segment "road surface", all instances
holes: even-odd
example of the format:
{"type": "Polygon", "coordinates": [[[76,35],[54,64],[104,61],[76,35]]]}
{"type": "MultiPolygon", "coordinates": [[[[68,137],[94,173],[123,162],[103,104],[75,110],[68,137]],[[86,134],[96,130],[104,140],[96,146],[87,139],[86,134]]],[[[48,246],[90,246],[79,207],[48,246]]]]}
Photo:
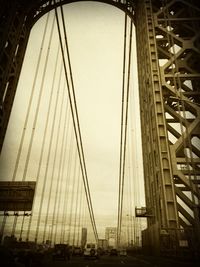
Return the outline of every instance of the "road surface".
{"type": "Polygon", "coordinates": [[[51,257],[46,258],[42,263],[41,266],[44,267],[99,267],[133,267],[185,267],[194,267],[198,266],[198,263],[196,264],[185,262],[178,263],[169,259],[161,260],[149,257],[137,256],[129,256],[125,257],[113,256],[102,256],[99,260],[93,259],[87,259],[87,260],[82,257],[73,257],[68,261],[69,260],[65,261],[60,260],[52,261],[51,257]]]}

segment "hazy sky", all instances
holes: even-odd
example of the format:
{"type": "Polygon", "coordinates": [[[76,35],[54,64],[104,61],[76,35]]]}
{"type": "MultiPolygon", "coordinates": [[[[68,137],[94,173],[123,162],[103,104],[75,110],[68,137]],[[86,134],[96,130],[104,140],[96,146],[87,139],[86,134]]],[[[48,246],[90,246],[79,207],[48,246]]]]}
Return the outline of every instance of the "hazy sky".
{"type": "MultiPolygon", "coordinates": [[[[121,104],[123,50],[124,18],[125,14],[120,10],[114,7],[105,4],[88,2],[80,3],[66,4],[65,9],[67,29],[72,66],[82,135],[89,180],[95,215],[98,219],[104,215],[111,215],[110,224],[113,222],[112,215],[117,216],[119,161],[121,104]]],[[[10,180],[12,176],[15,161],[27,107],[27,103],[33,81],[34,71],[36,64],[36,59],[35,54],[39,52],[45,18],[45,16],[37,22],[32,31],[16,96],[15,105],[13,109],[0,162],[0,176],[1,180],[10,180]]],[[[130,165],[132,178],[142,180],[143,173],[142,170],[139,115],[138,100],[138,93],[136,69],[136,62],[135,41],[133,41],[133,49],[131,79],[131,104],[132,114],[129,135],[131,142],[133,153],[130,165]]],[[[31,162],[28,172],[28,177],[35,177],[35,172],[34,168],[37,161],[37,141],[33,147],[31,162]]],[[[144,205],[143,192],[143,182],[136,182],[137,199],[133,197],[138,203],[133,203],[133,210],[135,205],[144,205]]],[[[43,100],[40,111],[40,116],[45,110],[45,96],[43,96],[43,100]]],[[[42,118],[40,118],[38,123],[42,125],[42,118]]],[[[19,171],[18,179],[20,179],[20,170],[20,166],[19,171]]],[[[133,39],[136,37],[134,32],[133,39]]],[[[48,77],[45,82],[48,83],[48,77]]]]}

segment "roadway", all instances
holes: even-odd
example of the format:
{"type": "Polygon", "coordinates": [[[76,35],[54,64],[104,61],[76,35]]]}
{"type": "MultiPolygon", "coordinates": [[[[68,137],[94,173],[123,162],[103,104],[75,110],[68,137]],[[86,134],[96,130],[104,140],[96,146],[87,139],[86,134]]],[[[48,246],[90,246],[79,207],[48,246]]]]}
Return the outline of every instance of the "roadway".
{"type": "Polygon", "coordinates": [[[155,259],[155,258],[139,256],[138,257],[132,256],[123,257],[115,256],[102,256],[101,258],[97,260],[95,259],[91,259],[87,260],[82,257],[72,257],[69,261],[65,261],[59,260],[54,261],[49,257],[44,260],[41,265],[43,267],[99,267],[97,266],[106,267],[124,267],[122,266],[129,267],[180,267],[178,266],[185,267],[193,267],[198,266],[198,262],[197,264],[184,262],[179,263],[168,259],[168,260],[155,259]]]}
{"type": "Polygon", "coordinates": [[[154,267],[154,265],[151,265],[149,262],[129,256],[125,257],[111,256],[103,256],[99,259],[87,259],[87,260],[82,257],[73,257],[68,261],[63,261],[59,260],[53,261],[49,258],[49,259],[44,260],[42,266],[49,267],[67,267],[65,266],[72,267],[95,267],[99,266],[104,267],[102,266],[116,267],[120,266],[120,267],[124,266],[129,267],[154,267]]]}

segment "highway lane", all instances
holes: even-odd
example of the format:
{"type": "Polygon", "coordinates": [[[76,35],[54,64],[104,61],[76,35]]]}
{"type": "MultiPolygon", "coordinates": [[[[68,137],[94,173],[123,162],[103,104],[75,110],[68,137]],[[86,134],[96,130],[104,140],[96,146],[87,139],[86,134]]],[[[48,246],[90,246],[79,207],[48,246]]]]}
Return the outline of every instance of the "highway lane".
{"type": "MultiPolygon", "coordinates": [[[[138,256],[129,256],[125,257],[113,256],[101,256],[100,259],[87,259],[87,260],[82,257],[73,257],[68,261],[69,260],[64,261],[60,260],[53,261],[51,257],[50,256],[45,258],[41,264],[41,267],[98,267],[153,267],[195,267],[200,266],[198,262],[194,263],[188,262],[182,261],[184,262],[178,262],[169,258],[165,259],[162,259],[150,257],[140,255],[138,256]]],[[[40,267],[38,264],[37,267],[40,267]]]]}
{"type": "Polygon", "coordinates": [[[122,266],[131,267],[155,267],[155,265],[150,263],[146,260],[130,256],[125,257],[113,256],[102,256],[98,259],[85,259],[82,257],[73,257],[68,261],[69,260],[64,261],[60,260],[53,261],[50,257],[47,258],[43,261],[42,266],[49,267],[67,267],[65,266],[72,267],[95,267],[99,266],[104,267],[102,266],[115,267],[124,267],[122,266]]]}

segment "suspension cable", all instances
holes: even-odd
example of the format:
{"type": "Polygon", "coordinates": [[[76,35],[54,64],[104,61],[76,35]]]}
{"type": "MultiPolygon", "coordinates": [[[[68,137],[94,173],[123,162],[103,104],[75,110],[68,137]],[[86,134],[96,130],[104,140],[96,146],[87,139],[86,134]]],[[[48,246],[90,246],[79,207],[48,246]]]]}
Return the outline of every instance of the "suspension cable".
{"type": "Polygon", "coordinates": [[[72,221],[73,213],[72,215],[74,201],[75,197],[74,199],[75,193],[75,185],[77,173],[77,170],[78,158],[77,158],[78,156],[75,150],[75,156],[74,154],[75,158],[74,161],[75,161],[74,165],[73,176],[72,193],[70,206],[69,221],[69,228],[68,237],[67,239],[69,244],[70,244],[71,232],[72,225],[72,221]]]}
{"type": "Polygon", "coordinates": [[[79,246],[80,233],[81,225],[82,212],[83,208],[82,209],[83,201],[83,185],[81,185],[80,195],[79,202],[79,210],[78,225],[77,227],[78,229],[77,241],[76,245],[79,246]]]}
{"type": "MultiPolygon", "coordinates": [[[[66,116],[64,124],[65,125],[64,127],[63,144],[61,145],[62,149],[62,154],[63,163],[62,161],[61,179],[60,190],[59,194],[58,207],[57,211],[56,226],[56,235],[58,230],[57,228],[59,219],[59,212],[61,208],[61,202],[62,196],[65,197],[67,184],[64,179],[65,178],[64,173],[64,169],[66,161],[67,147],[67,140],[69,129],[69,119],[70,117],[69,107],[67,104],[66,112],[66,116]],[[62,193],[62,189],[63,191],[63,196],[62,193]],[[65,188],[64,186],[65,184],[65,188]]],[[[61,226],[61,235],[62,233],[62,229],[63,217],[62,215],[61,226]]],[[[63,208],[63,214],[67,213],[66,212],[63,208]]],[[[64,206],[63,207],[64,209],[64,206]]]]}
{"type": "Polygon", "coordinates": [[[71,128],[69,147],[69,151],[67,161],[67,169],[66,180],[66,184],[64,196],[64,205],[63,209],[64,209],[62,220],[61,235],[61,237],[64,243],[65,239],[65,226],[67,222],[68,218],[67,216],[67,212],[69,205],[69,193],[71,180],[72,176],[71,174],[72,162],[72,158],[74,146],[74,139],[72,139],[73,135],[72,129],[71,128]]]}
{"type": "MultiPolygon", "coordinates": [[[[125,128],[124,139],[124,143],[123,150],[124,148],[123,155],[123,159],[122,176],[122,184],[121,207],[121,214],[122,212],[123,202],[124,184],[125,169],[126,155],[126,148],[127,138],[128,114],[129,98],[130,80],[130,71],[131,61],[132,43],[132,26],[133,24],[131,20],[130,31],[129,54],[128,71],[127,91],[126,98],[126,103],[125,120],[125,128]]],[[[120,218],[120,228],[121,230],[121,225],[122,215],[120,218]]]]}
{"type": "Polygon", "coordinates": [[[98,237],[96,225],[94,215],[91,198],[89,185],[87,173],[85,158],[84,154],[83,145],[80,127],[78,112],[76,101],[76,99],[74,85],[72,72],[71,63],[69,51],[67,36],[66,31],[65,22],[64,18],[63,9],[62,5],[60,6],[61,12],[62,21],[64,32],[65,43],[66,45],[67,57],[69,66],[70,76],[72,88],[72,94],[75,112],[75,116],[77,124],[78,129],[78,134],[80,145],[80,151],[82,156],[84,175],[85,173],[85,179],[87,192],[90,209],[91,216],[93,228],[95,232],[95,237],[97,242],[98,241],[98,237]]]}
{"type": "MultiPolygon", "coordinates": [[[[97,242],[98,238],[98,237],[94,215],[92,206],[90,193],[86,169],[84,155],[83,151],[82,140],[80,131],[79,120],[76,104],[75,95],[72,77],[72,72],[70,71],[72,85],[73,95],[72,97],[69,86],[69,83],[66,64],[65,59],[64,50],[62,42],[61,33],[58,16],[57,9],[56,7],[55,9],[56,17],[58,29],[59,38],[60,42],[63,60],[63,62],[65,73],[68,91],[69,98],[70,102],[70,107],[71,109],[73,122],[76,140],[78,153],[79,157],[82,174],[87,200],[90,217],[93,229],[95,236],[97,242]],[[75,106],[75,115],[74,113],[73,106],[73,102],[75,106]]],[[[69,57],[69,52],[66,34],[65,25],[62,6],[61,5],[61,10],[63,26],[64,30],[66,46],[67,51],[68,61],[71,70],[70,58],[69,57]]]]}
{"type": "MultiPolygon", "coordinates": [[[[46,141],[46,136],[49,123],[50,115],[50,109],[52,105],[52,100],[54,87],[56,74],[58,62],[59,52],[59,48],[58,46],[57,52],[55,66],[54,68],[53,81],[51,88],[50,97],[48,107],[47,116],[45,126],[45,130],[43,136],[42,144],[42,148],[43,148],[40,156],[39,165],[37,173],[36,180],[36,182],[39,178],[43,156],[44,150],[44,145],[46,141]]],[[[40,225],[41,214],[44,201],[44,194],[46,189],[47,181],[47,174],[49,158],[50,154],[48,154],[47,159],[46,169],[45,172],[43,185],[42,190],[41,198],[39,206],[39,213],[38,224],[40,225]]],[[[53,128],[55,124],[56,123],[53,123],[53,128]]],[[[50,141],[50,143],[52,139],[52,135],[50,141]]]]}
{"type": "Polygon", "coordinates": [[[21,138],[19,147],[15,164],[14,173],[13,171],[12,181],[15,181],[18,168],[19,164],[20,156],[21,156],[22,148],[24,142],[25,134],[29,118],[34,95],[36,86],[36,81],[38,76],[39,68],[41,62],[41,58],[44,46],[45,39],[46,37],[47,29],[49,18],[49,13],[48,13],[44,29],[43,36],[42,40],[39,54],[37,62],[36,70],[33,83],[29,100],[28,107],[26,114],[25,122],[24,123],[23,130],[21,138]]]}
{"type": "MultiPolygon", "coordinates": [[[[64,95],[64,91],[65,85],[62,90],[61,101],[61,105],[59,117],[57,133],[56,140],[55,152],[54,157],[54,161],[53,166],[54,166],[52,174],[52,179],[53,179],[55,171],[56,160],[57,158],[59,145],[59,139],[60,135],[59,134],[61,127],[61,120],[63,112],[64,95]]],[[[56,183],[55,192],[55,199],[53,205],[53,214],[52,225],[54,225],[55,219],[56,207],[58,196],[58,192],[59,188],[60,178],[61,164],[62,160],[61,159],[59,164],[58,171],[58,177],[56,183]]],[[[52,239],[53,228],[52,226],[51,237],[52,239]]],[[[63,68],[62,69],[63,71],[63,68]]]]}
{"type": "MultiPolygon", "coordinates": [[[[45,125],[42,142],[42,147],[40,155],[39,164],[36,177],[37,185],[39,180],[41,170],[42,162],[44,154],[44,148],[46,140],[47,131],[49,123],[50,114],[50,110],[52,102],[53,91],[54,87],[55,77],[58,61],[59,52],[59,48],[58,47],[57,52],[56,61],[54,71],[53,80],[53,84],[51,87],[50,97],[49,99],[47,115],[45,125]]],[[[47,177],[46,172],[44,178],[44,179],[42,187],[42,191],[41,198],[39,205],[39,216],[37,221],[36,232],[36,239],[37,241],[38,229],[38,225],[40,225],[41,215],[44,199],[44,195],[46,187],[47,181],[47,177]]],[[[51,34],[53,34],[53,31],[55,22],[55,18],[54,16],[51,30],[51,34]]]]}
{"type": "MultiPolygon", "coordinates": [[[[59,97],[59,92],[60,94],[59,86],[61,85],[58,85],[58,89],[57,91],[55,105],[53,117],[53,122],[51,128],[50,141],[48,149],[46,164],[45,173],[45,177],[46,177],[48,170],[50,158],[52,148],[53,134],[54,136],[56,118],[57,113],[57,109],[59,97]]],[[[47,213],[48,214],[50,202],[51,192],[52,191],[53,179],[55,163],[55,159],[54,158],[52,177],[51,175],[50,184],[50,190],[48,202],[47,213]]],[[[30,230],[33,218],[33,216],[32,215],[29,221],[29,224],[27,234],[27,239],[29,239],[30,230]]],[[[53,90],[56,76],[56,73],[57,67],[56,67],[53,78],[53,81],[51,90],[53,90]]],[[[59,78],[59,84],[60,82],[62,71],[62,67],[60,67],[59,78]]],[[[36,196],[33,200],[33,211],[35,208],[36,196]]],[[[37,188],[38,184],[36,184],[36,190],[37,192],[37,188]]],[[[56,64],[57,66],[57,63],[56,64]]]]}
{"type": "MultiPolygon", "coordinates": [[[[132,205],[135,206],[135,208],[138,204],[138,200],[137,200],[140,193],[140,189],[138,185],[138,180],[137,178],[139,177],[138,172],[138,160],[136,157],[138,155],[137,148],[137,141],[133,139],[136,139],[136,137],[132,129],[137,128],[137,124],[136,119],[133,118],[133,114],[135,114],[135,112],[133,112],[133,105],[130,105],[130,109],[129,124],[131,129],[129,133],[130,136],[129,137],[130,146],[129,153],[129,164],[131,167],[131,163],[136,165],[135,166],[135,168],[132,164],[133,168],[130,168],[130,174],[129,172],[130,180],[130,196],[132,196],[132,200],[133,204],[131,204],[131,200],[130,203],[131,225],[131,236],[133,241],[134,233],[133,225],[134,223],[134,213],[132,213],[132,205]],[[135,151],[133,155],[133,150],[135,147],[135,151]],[[131,177],[135,178],[136,176],[136,179],[131,179],[131,177]],[[136,155],[135,158],[134,159],[134,154],[136,155]],[[133,124],[134,121],[134,126],[133,124]],[[134,173],[133,171],[134,169],[134,173]]],[[[134,94],[135,93],[131,94],[131,92],[135,92],[134,91],[133,89],[130,93],[130,97],[132,100],[135,99],[134,94]]]]}
{"type": "Polygon", "coordinates": [[[78,182],[76,194],[75,209],[74,224],[74,229],[72,241],[72,245],[74,246],[75,242],[75,237],[77,224],[77,220],[78,204],[79,196],[80,184],[80,180],[81,174],[80,170],[81,171],[79,167],[78,180],[78,182]]]}
{"type": "MultiPolygon", "coordinates": [[[[51,153],[52,149],[52,142],[54,134],[55,128],[55,124],[57,113],[58,100],[59,100],[60,85],[58,85],[58,88],[57,93],[55,106],[54,111],[53,122],[51,130],[50,141],[48,151],[46,167],[45,174],[45,178],[47,175],[50,158],[51,153]]],[[[50,181],[49,196],[47,202],[47,209],[45,217],[44,231],[43,234],[43,242],[45,239],[47,225],[47,223],[49,219],[49,214],[51,198],[52,194],[53,184],[55,169],[55,160],[56,160],[55,156],[54,156],[53,165],[53,167],[50,181]]],[[[62,65],[60,69],[59,80],[59,84],[60,82],[60,81],[62,73],[62,65]]],[[[54,155],[58,153],[57,150],[56,150],[54,155]]],[[[56,146],[57,149],[57,144],[56,146]]],[[[55,142],[57,143],[57,141],[55,142]]]]}
{"type": "MultiPolygon", "coordinates": [[[[32,103],[32,99],[35,91],[37,76],[38,78],[39,66],[41,62],[41,57],[43,49],[45,39],[47,31],[47,27],[49,19],[49,15],[48,14],[47,18],[43,35],[41,47],[37,63],[35,75],[31,92],[31,95],[29,99],[28,108],[25,121],[24,124],[24,128],[22,134],[20,143],[20,147],[19,147],[14,171],[12,179],[12,181],[16,181],[16,176],[19,164],[20,156],[21,156],[22,148],[24,141],[26,129],[28,122],[30,114],[32,103]]],[[[28,151],[26,157],[24,170],[23,174],[22,181],[25,181],[26,177],[27,170],[30,157],[31,150],[34,136],[35,132],[35,128],[37,121],[39,110],[43,88],[44,79],[46,71],[47,64],[49,56],[49,49],[52,37],[52,35],[50,35],[48,47],[48,51],[46,56],[44,69],[43,72],[43,78],[41,86],[39,92],[38,102],[37,104],[35,116],[32,128],[31,139],[29,143],[28,151]]],[[[14,235],[16,229],[18,217],[18,212],[16,212],[15,218],[14,220],[11,234],[14,235]]],[[[22,223],[23,225],[23,220],[22,223]]]]}
{"type": "Polygon", "coordinates": [[[124,139],[123,146],[123,151],[120,152],[123,153],[123,154],[121,158],[122,160],[122,172],[120,190],[121,190],[120,201],[119,213],[120,212],[118,219],[119,217],[118,225],[118,229],[117,235],[118,233],[117,240],[117,245],[119,245],[120,241],[121,232],[122,216],[123,201],[124,187],[124,182],[125,168],[126,150],[127,129],[128,121],[128,110],[129,98],[130,80],[130,73],[131,61],[132,43],[132,28],[133,24],[131,19],[130,23],[129,46],[129,53],[128,58],[129,56],[128,63],[128,70],[127,85],[126,100],[125,119],[124,139]]]}
{"type": "Polygon", "coordinates": [[[122,151],[123,137],[123,133],[124,109],[125,88],[125,78],[126,60],[126,41],[127,23],[127,14],[125,14],[125,18],[124,35],[124,43],[123,62],[123,70],[122,89],[122,97],[121,116],[121,128],[120,147],[120,158],[119,177],[119,183],[118,202],[118,216],[117,235],[117,244],[118,246],[119,238],[119,227],[121,212],[121,203],[120,205],[121,199],[121,193],[122,173],[122,151]]]}
{"type": "MultiPolygon", "coordinates": [[[[58,197],[59,198],[55,200],[58,202],[57,207],[57,213],[55,223],[55,240],[56,240],[58,229],[59,211],[60,213],[61,198],[64,179],[63,174],[64,160],[65,160],[64,156],[65,152],[64,150],[65,146],[65,141],[68,141],[66,140],[65,140],[67,136],[66,134],[67,126],[67,117],[68,117],[66,112],[65,111],[64,125],[64,129],[62,138],[61,149],[61,154],[59,168],[59,172],[58,176],[60,181],[58,197]]],[[[65,90],[66,92],[66,88],[64,88],[65,90]]]]}
{"type": "Polygon", "coordinates": [[[54,23],[55,19],[53,19],[52,29],[51,30],[48,44],[47,53],[45,59],[44,67],[42,75],[42,79],[41,83],[40,88],[37,105],[36,108],[35,115],[32,128],[31,138],[29,144],[27,156],[25,164],[23,176],[22,180],[25,181],[27,173],[30,157],[31,152],[33,143],[33,141],[35,133],[35,128],[37,124],[37,122],[39,111],[40,106],[43,92],[45,79],[49,57],[50,50],[53,34],[54,23]]]}

